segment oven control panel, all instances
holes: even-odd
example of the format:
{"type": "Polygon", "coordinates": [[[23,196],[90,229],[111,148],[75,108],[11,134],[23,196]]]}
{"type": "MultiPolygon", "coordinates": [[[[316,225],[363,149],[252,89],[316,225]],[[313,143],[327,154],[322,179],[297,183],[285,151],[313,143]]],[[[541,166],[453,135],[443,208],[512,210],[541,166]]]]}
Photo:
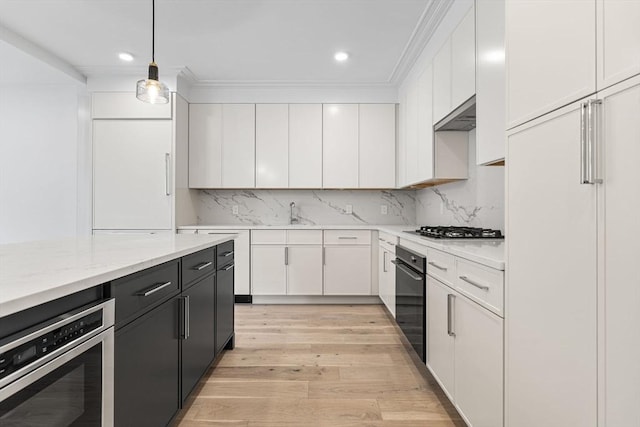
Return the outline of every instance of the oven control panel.
{"type": "Polygon", "coordinates": [[[45,356],[54,351],[60,349],[86,335],[96,329],[101,327],[103,323],[103,315],[101,310],[78,319],[46,333],[44,333],[4,353],[0,354],[0,380],[25,365],[45,356]]]}

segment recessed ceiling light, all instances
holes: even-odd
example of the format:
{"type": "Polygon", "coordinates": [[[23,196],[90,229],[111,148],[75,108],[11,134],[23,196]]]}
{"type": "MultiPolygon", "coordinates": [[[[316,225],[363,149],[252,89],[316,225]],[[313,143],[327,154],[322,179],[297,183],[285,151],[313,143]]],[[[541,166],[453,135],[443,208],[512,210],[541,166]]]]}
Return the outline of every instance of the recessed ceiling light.
{"type": "Polygon", "coordinates": [[[123,52],[118,54],[118,56],[120,60],[124,61],[129,62],[133,61],[134,57],[129,53],[123,52]]]}
{"type": "Polygon", "coordinates": [[[335,53],[334,57],[336,61],[342,62],[346,61],[349,57],[349,54],[345,52],[338,52],[336,53],[335,53]]]}

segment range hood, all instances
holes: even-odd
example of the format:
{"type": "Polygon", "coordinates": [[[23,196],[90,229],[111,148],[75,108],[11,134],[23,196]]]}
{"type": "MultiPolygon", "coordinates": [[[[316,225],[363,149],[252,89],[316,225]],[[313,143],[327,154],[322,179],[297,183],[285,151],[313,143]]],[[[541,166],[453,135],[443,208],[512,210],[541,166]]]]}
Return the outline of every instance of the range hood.
{"type": "Polygon", "coordinates": [[[437,123],[434,126],[434,131],[472,131],[476,126],[476,97],[474,95],[437,123]]]}

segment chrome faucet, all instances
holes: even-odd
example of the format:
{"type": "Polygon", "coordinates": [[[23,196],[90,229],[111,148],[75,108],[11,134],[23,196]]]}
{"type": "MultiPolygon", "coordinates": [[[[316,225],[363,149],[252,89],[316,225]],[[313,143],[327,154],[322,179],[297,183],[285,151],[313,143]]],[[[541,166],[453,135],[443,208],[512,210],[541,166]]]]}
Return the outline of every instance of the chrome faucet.
{"type": "Polygon", "coordinates": [[[291,202],[290,205],[290,225],[293,224],[298,223],[298,219],[294,217],[293,210],[295,206],[295,202],[291,202]]]}

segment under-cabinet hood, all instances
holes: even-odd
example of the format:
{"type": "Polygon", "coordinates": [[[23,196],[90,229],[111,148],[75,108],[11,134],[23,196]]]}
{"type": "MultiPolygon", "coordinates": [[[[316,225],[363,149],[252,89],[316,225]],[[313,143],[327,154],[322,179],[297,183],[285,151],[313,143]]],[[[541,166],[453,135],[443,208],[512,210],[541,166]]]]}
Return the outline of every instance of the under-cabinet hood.
{"type": "Polygon", "coordinates": [[[476,97],[474,95],[434,125],[434,131],[472,131],[476,126],[476,97]]]}

